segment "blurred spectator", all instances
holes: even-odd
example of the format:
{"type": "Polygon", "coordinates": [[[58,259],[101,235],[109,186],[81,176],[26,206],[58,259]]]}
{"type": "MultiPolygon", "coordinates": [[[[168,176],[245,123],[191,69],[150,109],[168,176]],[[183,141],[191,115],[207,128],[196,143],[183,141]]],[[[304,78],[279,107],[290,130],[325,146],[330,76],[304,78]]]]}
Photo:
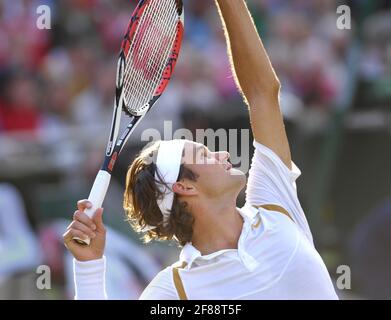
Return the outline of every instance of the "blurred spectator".
{"type": "Polygon", "coordinates": [[[50,39],[50,34],[42,31],[36,28],[36,10],[39,5],[44,4],[53,4],[53,1],[21,0],[13,1],[1,1],[0,6],[0,68],[7,66],[18,66],[27,70],[38,70],[41,62],[49,49],[50,39]]]}
{"type": "Polygon", "coordinates": [[[22,292],[27,288],[33,288],[35,285],[35,271],[42,260],[41,252],[37,238],[30,226],[25,211],[23,200],[17,190],[12,186],[8,184],[0,184],[0,299],[15,298],[27,298],[32,299],[32,293],[38,291],[36,287],[32,291],[22,292]]]}
{"type": "Polygon", "coordinates": [[[375,210],[362,220],[356,228],[351,238],[349,248],[349,255],[351,263],[352,277],[352,281],[355,286],[354,290],[369,298],[376,299],[391,299],[391,252],[390,248],[391,240],[391,200],[388,200],[377,207],[375,210]]]}
{"type": "Polygon", "coordinates": [[[382,107],[390,105],[391,101],[391,28],[391,10],[377,13],[369,17],[366,22],[364,30],[365,46],[363,52],[363,59],[360,71],[362,92],[357,98],[358,104],[369,104],[373,107],[378,106],[382,107]]]}
{"type": "Polygon", "coordinates": [[[37,98],[38,87],[33,77],[27,73],[19,72],[15,70],[11,70],[2,75],[0,82],[0,131],[10,132],[15,131],[27,131],[34,132],[38,129],[41,118],[37,98]]]}

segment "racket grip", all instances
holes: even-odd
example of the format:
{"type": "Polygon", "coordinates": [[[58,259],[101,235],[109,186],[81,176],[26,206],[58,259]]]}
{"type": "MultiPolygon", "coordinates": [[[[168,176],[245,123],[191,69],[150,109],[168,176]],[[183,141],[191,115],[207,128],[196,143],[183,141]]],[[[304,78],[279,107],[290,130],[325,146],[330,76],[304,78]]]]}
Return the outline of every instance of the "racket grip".
{"type": "MultiPolygon", "coordinates": [[[[97,175],[92,188],[89,195],[88,200],[92,204],[92,208],[88,208],[83,212],[90,218],[92,218],[97,209],[101,207],[103,203],[105,197],[111,180],[111,175],[106,171],[100,170],[97,175]]],[[[76,237],[72,239],[81,244],[88,245],[90,244],[90,239],[81,239],[76,237]]]]}

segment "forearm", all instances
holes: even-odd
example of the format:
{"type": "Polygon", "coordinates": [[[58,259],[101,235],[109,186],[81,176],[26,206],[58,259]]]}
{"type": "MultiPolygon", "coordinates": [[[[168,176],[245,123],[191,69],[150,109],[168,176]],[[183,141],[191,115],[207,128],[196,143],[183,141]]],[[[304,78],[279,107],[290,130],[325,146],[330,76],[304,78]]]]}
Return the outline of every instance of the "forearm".
{"type": "Polygon", "coordinates": [[[280,85],[278,78],[272,66],[262,42],[257,31],[252,18],[244,0],[215,0],[224,26],[230,60],[237,84],[242,91],[246,99],[251,103],[251,101],[259,101],[262,97],[267,98],[277,98],[279,93],[280,85]]]}
{"type": "Polygon", "coordinates": [[[74,268],[75,297],[75,300],[106,300],[107,296],[105,286],[105,279],[106,261],[105,256],[101,259],[84,262],[77,261],[76,259],[73,260],[74,268]]]}

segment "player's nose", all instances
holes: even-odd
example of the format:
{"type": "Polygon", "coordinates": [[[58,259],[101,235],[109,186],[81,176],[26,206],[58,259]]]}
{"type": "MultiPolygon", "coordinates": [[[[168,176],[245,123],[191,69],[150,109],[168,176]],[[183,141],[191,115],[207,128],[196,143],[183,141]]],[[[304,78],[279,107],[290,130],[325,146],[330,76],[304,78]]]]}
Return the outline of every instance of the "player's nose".
{"type": "Polygon", "coordinates": [[[220,152],[216,152],[216,156],[219,161],[225,161],[229,159],[230,158],[230,154],[226,151],[222,151],[220,152]]]}

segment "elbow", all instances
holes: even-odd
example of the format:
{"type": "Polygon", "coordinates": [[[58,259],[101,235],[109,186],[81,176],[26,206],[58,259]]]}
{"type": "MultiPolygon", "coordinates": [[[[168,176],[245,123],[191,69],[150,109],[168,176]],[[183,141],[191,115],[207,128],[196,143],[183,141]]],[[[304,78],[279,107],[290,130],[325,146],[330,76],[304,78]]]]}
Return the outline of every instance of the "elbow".
{"type": "Polygon", "coordinates": [[[246,95],[249,102],[269,101],[273,101],[274,100],[278,101],[281,89],[281,85],[280,81],[277,79],[275,80],[268,82],[270,83],[255,86],[249,93],[250,94],[246,95]]]}
{"type": "Polygon", "coordinates": [[[270,92],[270,95],[278,97],[280,93],[281,87],[281,83],[278,78],[274,78],[269,85],[268,91],[266,91],[266,93],[270,92]]]}
{"type": "Polygon", "coordinates": [[[278,96],[280,94],[281,86],[281,82],[278,80],[280,79],[276,79],[273,84],[273,88],[275,91],[278,96]]]}

